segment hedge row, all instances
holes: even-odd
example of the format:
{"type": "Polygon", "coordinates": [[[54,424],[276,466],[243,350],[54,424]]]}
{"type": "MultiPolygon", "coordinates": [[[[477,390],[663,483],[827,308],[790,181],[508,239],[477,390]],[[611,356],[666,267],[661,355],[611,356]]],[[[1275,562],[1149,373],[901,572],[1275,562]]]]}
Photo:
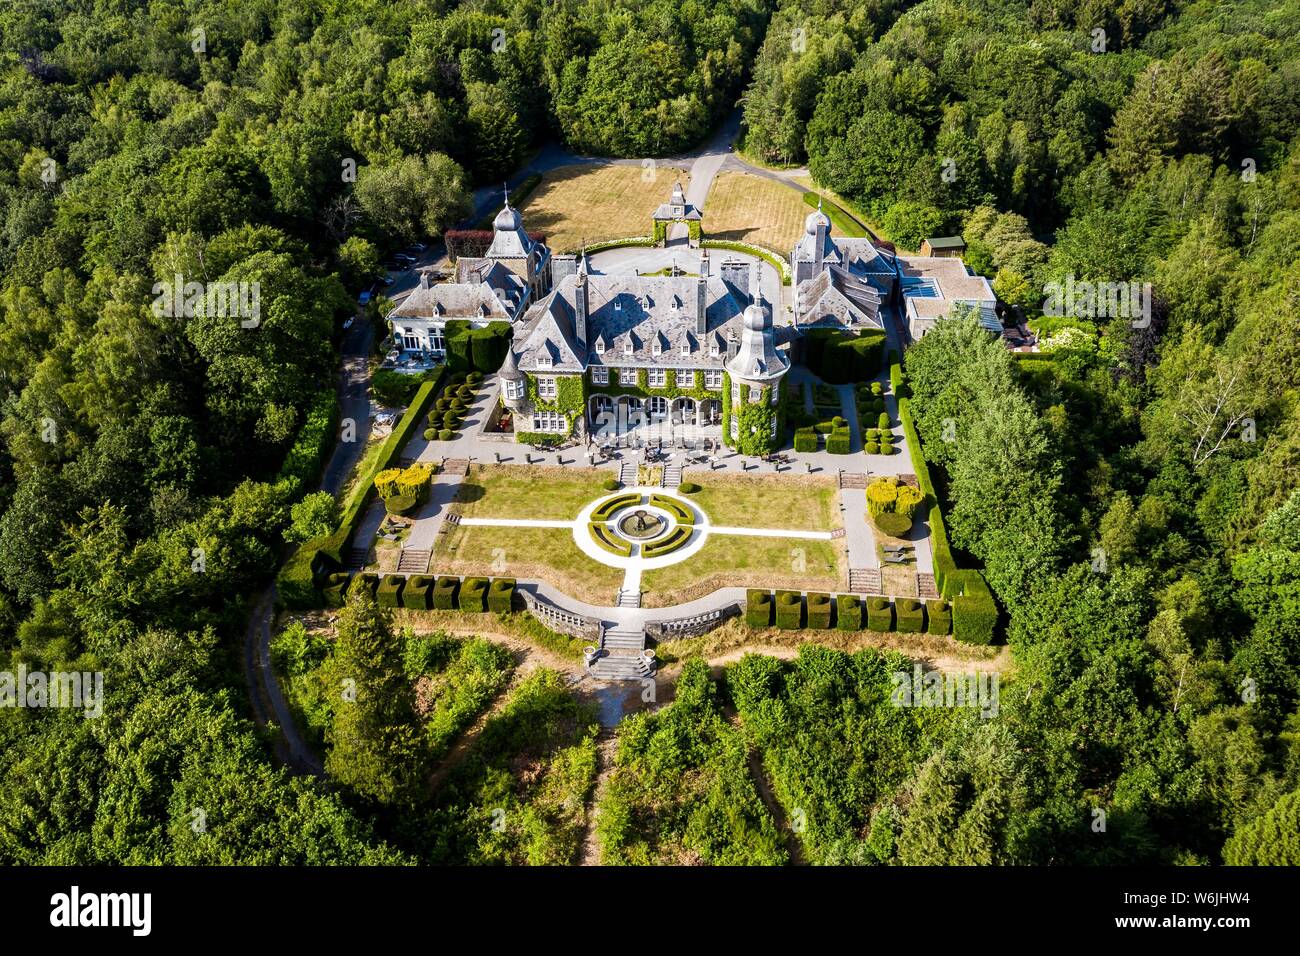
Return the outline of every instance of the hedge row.
{"type": "Polygon", "coordinates": [[[858,335],[831,329],[811,329],[805,335],[805,362],[809,369],[825,382],[833,384],[870,381],[880,370],[886,338],[883,333],[869,333],[858,335]]]}
{"type": "Polygon", "coordinates": [[[665,537],[642,546],[641,553],[644,558],[651,558],[670,553],[685,545],[691,536],[693,529],[688,525],[678,525],[665,537]]]}
{"type": "Polygon", "coordinates": [[[468,373],[475,370],[485,373],[496,372],[504,361],[512,333],[511,324],[506,321],[492,321],[483,329],[472,328],[468,320],[450,320],[445,323],[447,366],[454,373],[468,373]]]}
{"type": "Polygon", "coordinates": [[[357,487],[343,514],[339,527],[333,534],[304,542],[287,560],[277,578],[280,600],[291,609],[305,609],[319,606],[322,600],[316,586],[322,577],[343,567],[342,556],[374,492],[374,478],[380,472],[389,468],[400,456],[401,451],[414,434],[446,377],[445,366],[435,379],[421,385],[407,410],[364,473],[359,474],[357,487]]]}
{"type": "Polygon", "coordinates": [[[953,606],[942,600],[922,602],[915,599],[899,598],[895,603],[881,596],[863,598],[852,594],[841,594],[834,597],[826,593],[810,592],[805,598],[799,591],[768,591],[753,589],[747,591],[745,621],[752,628],[778,627],[784,629],[829,629],[833,627],[846,631],[868,630],[878,632],[949,634],[954,618],[953,606]]]}
{"type": "Polygon", "coordinates": [[[590,517],[592,521],[600,522],[609,520],[613,513],[625,507],[641,503],[641,495],[636,493],[630,493],[612,497],[593,510],[590,517]]]}
{"type": "Polygon", "coordinates": [[[610,553],[623,557],[631,557],[631,544],[624,539],[611,533],[605,522],[589,522],[589,533],[599,546],[610,553]]]}
{"type": "Polygon", "coordinates": [[[692,509],[684,505],[676,499],[670,496],[656,493],[651,495],[650,504],[668,511],[680,525],[694,526],[695,522],[695,515],[692,509]]]}
{"type": "Polygon", "coordinates": [[[463,580],[455,576],[413,575],[409,577],[389,573],[381,577],[371,573],[352,575],[340,572],[329,575],[324,589],[330,607],[342,607],[349,587],[365,587],[372,593],[380,607],[426,610],[432,609],[506,613],[511,612],[517,583],[515,578],[496,578],[468,577],[463,580]]]}
{"type": "Polygon", "coordinates": [[[310,487],[315,485],[333,446],[333,442],[338,423],[338,406],[334,390],[327,388],[319,391],[313,399],[293,444],[286,455],[277,477],[277,481],[289,481],[291,485],[291,497],[296,499],[310,487]]]}

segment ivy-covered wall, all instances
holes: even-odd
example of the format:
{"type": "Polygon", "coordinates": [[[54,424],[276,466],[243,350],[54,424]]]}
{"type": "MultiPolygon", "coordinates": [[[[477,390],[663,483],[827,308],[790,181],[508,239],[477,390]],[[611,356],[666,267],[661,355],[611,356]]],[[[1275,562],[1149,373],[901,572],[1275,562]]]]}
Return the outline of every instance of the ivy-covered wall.
{"type": "Polygon", "coordinates": [[[771,453],[779,447],[783,434],[783,425],[779,422],[780,404],[772,405],[772,387],[762,387],[760,403],[748,402],[748,386],[741,385],[741,401],[738,407],[733,407],[731,381],[729,374],[724,374],[722,429],[723,439],[727,446],[746,455],[761,455],[771,453]],[[731,436],[733,415],[737,418],[737,438],[733,440],[731,436]],[[773,437],[772,423],[775,419],[778,423],[773,437]]]}
{"type": "Polygon", "coordinates": [[[527,399],[534,410],[561,413],[565,415],[568,423],[568,434],[572,434],[577,420],[584,412],[586,400],[586,389],[583,375],[556,375],[557,393],[556,398],[545,400],[539,397],[536,376],[532,374],[526,374],[527,399]]]}
{"type": "Polygon", "coordinates": [[[611,382],[607,385],[589,384],[589,392],[614,396],[629,395],[643,398],[655,396],[671,399],[686,397],[700,401],[708,399],[720,399],[719,390],[711,390],[704,387],[704,374],[701,370],[693,373],[693,382],[688,386],[678,382],[676,370],[667,369],[666,386],[653,388],[648,386],[648,369],[636,369],[637,376],[636,385],[624,384],[618,375],[611,375],[611,382]]]}

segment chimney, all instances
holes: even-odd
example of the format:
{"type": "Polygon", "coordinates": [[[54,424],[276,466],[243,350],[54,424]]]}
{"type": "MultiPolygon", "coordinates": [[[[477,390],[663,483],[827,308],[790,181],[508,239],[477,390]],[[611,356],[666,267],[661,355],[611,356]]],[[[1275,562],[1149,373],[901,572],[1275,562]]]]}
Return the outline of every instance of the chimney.
{"type": "Polygon", "coordinates": [[[827,230],[827,221],[822,211],[822,204],[819,198],[816,223],[814,258],[814,274],[820,273],[823,262],[823,251],[826,240],[827,230]]]}
{"type": "Polygon", "coordinates": [[[421,269],[419,273],[419,288],[428,290],[430,287],[430,278],[428,269],[421,269]]]}
{"type": "Polygon", "coordinates": [[[707,249],[703,249],[701,253],[699,269],[699,275],[703,277],[709,277],[709,266],[710,264],[707,249]]]}
{"type": "Polygon", "coordinates": [[[698,337],[704,337],[707,333],[707,295],[708,279],[706,274],[702,274],[696,278],[696,291],[695,314],[696,319],[695,330],[698,337]]]}

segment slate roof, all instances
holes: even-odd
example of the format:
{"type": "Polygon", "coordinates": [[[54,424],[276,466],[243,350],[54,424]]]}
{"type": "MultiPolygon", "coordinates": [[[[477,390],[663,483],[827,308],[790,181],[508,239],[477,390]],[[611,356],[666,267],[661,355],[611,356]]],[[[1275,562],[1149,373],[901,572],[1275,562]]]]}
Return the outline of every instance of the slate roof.
{"type": "Polygon", "coordinates": [[[828,326],[849,329],[883,329],[884,325],[879,313],[882,296],[865,277],[856,275],[839,266],[831,265],[814,277],[801,283],[797,293],[802,309],[797,321],[804,327],[828,326]]]}
{"type": "Polygon", "coordinates": [[[522,329],[516,335],[519,368],[529,372],[544,371],[579,373],[591,365],[658,367],[721,367],[731,338],[739,339],[743,307],[720,277],[706,277],[706,335],[696,333],[695,302],[698,276],[645,276],[617,275],[588,275],[587,343],[578,345],[575,333],[577,275],[565,276],[548,295],[527,312],[522,329]],[[537,360],[548,355],[552,358],[549,368],[537,360]],[[717,343],[719,355],[710,355],[710,345],[717,343]],[[682,356],[680,347],[685,341],[690,353],[682,356]],[[597,351],[597,342],[604,342],[604,354],[597,351]],[[630,342],[631,353],[624,351],[630,342]]]}
{"type": "Polygon", "coordinates": [[[416,288],[389,315],[390,323],[402,319],[431,320],[440,319],[511,320],[523,302],[528,290],[526,284],[517,276],[502,267],[484,271],[485,282],[451,282],[416,288]]]}
{"type": "Polygon", "coordinates": [[[691,220],[702,220],[702,215],[696,207],[686,202],[685,195],[680,180],[674,184],[674,189],[669,202],[660,205],[656,210],[653,216],[654,220],[674,220],[678,219],[691,220]]]}

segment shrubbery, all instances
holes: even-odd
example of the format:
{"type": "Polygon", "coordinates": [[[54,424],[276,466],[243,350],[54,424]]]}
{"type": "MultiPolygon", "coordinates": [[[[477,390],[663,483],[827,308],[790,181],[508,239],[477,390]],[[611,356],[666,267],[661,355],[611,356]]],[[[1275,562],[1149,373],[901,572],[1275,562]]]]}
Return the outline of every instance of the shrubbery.
{"type": "Polygon", "coordinates": [[[402,593],[402,606],[409,609],[420,610],[428,610],[431,606],[431,594],[434,581],[434,577],[427,575],[414,575],[409,577],[402,593]]]}
{"type": "Polygon", "coordinates": [[[924,631],[924,607],[919,601],[909,598],[900,598],[895,603],[896,628],[899,633],[920,633],[924,631]]]}
{"type": "Polygon", "coordinates": [[[778,628],[787,629],[799,629],[802,625],[802,594],[797,591],[776,591],[775,606],[775,623],[778,628]]]}
{"type": "Polygon", "coordinates": [[[467,577],[461,584],[459,592],[458,606],[461,611],[480,613],[486,609],[486,599],[489,583],[487,578],[479,577],[467,577]]]}
{"type": "Polygon", "coordinates": [[[862,605],[860,599],[852,594],[839,594],[836,600],[836,628],[845,631],[856,631],[862,628],[862,605]]]}
{"type": "Polygon", "coordinates": [[[807,627],[811,629],[827,629],[831,627],[832,604],[830,594],[813,592],[807,595],[807,627]]]}
{"type": "Polygon", "coordinates": [[[439,610],[456,610],[456,597],[460,584],[459,578],[454,576],[439,576],[435,583],[432,595],[432,608],[439,610]]]}
{"type": "Polygon", "coordinates": [[[487,602],[488,610],[500,614],[511,613],[516,585],[516,580],[512,578],[497,578],[492,580],[487,593],[487,602]]]}
{"type": "Polygon", "coordinates": [[[927,632],[933,635],[946,635],[951,631],[952,617],[951,606],[943,600],[932,600],[926,602],[927,624],[927,632]]]}
{"type": "Polygon", "coordinates": [[[794,449],[798,452],[816,452],[818,448],[818,438],[816,433],[813,428],[800,428],[794,432],[794,449]]]}
{"type": "Polygon", "coordinates": [[[771,627],[773,610],[773,597],[771,591],[751,590],[747,591],[746,608],[746,622],[750,627],[759,628],[771,627]]]}
{"type": "Polygon", "coordinates": [[[878,596],[869,598],[866,603],[867,629],[874,632],[887,633],[893,631],[894,627],[893,607],[888,599],[878,596]]]}
{"type": "Polygon", "coordinates": [[[405,585],[405,576],[393,574],[387,574],[382,579],[376,593],[377,602],[381,607],[396,608],[402,606],[401,599],[402,591],[405,585]]]}

